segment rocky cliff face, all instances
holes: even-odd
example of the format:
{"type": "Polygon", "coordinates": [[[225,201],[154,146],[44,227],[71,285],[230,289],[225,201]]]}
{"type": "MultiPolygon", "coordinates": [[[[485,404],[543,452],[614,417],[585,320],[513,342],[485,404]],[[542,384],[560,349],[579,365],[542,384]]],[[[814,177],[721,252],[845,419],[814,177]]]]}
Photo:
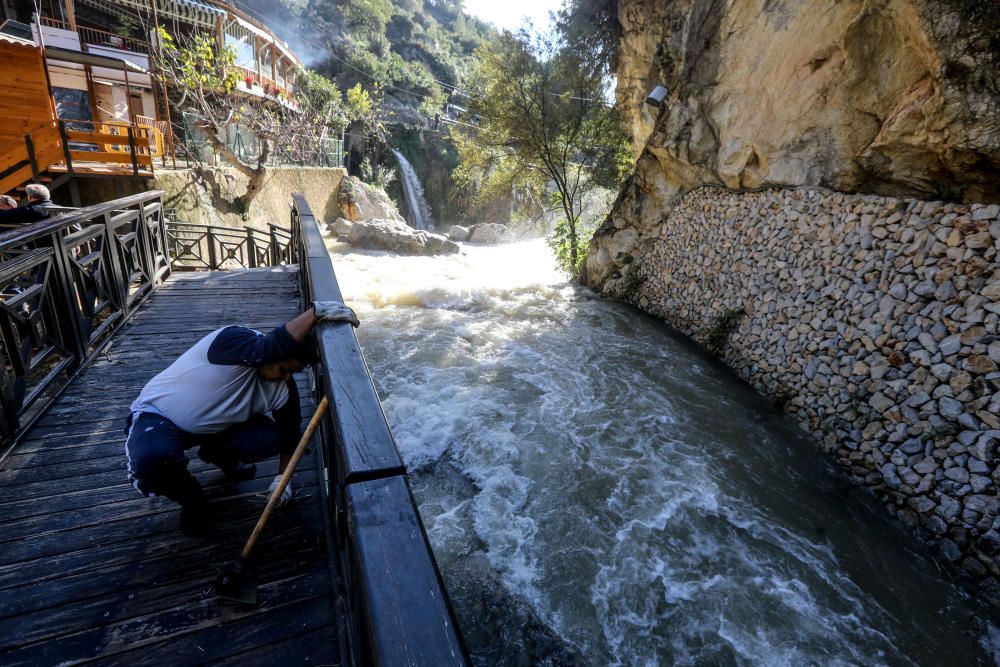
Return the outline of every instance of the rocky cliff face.
{"type": "Polygon", "coordinates": [[[753,188],[764,184],[817,185],[843,191],[971,202],[1000,202],[1000,3],[976,0],[798,0],[619,0],[619,18],[623,29],[618,68],[618,103],[628,117],[638,162],[636,174],[592,244],[585,278],[597,288],[623,280],[622,273],[639,245],[651,238],[681,195],[701,183],[715,183],[734,188],[753,188]],[[649,90],[658,83],[668,86],[674,95],[660,111],[642,103],[649,90]]]}

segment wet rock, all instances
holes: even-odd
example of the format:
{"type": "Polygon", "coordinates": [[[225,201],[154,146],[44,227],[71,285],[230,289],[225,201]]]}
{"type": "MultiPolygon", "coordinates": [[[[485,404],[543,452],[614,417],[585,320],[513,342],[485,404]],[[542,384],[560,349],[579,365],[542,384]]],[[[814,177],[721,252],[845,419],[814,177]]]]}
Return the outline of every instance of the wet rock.
{"type": "Polygon", "coordinates": [[[950,397],[941,397],[938,402],[939,414],[948,418],[956,418],[965,411],[962,403],[950,397]]]}
{"type": "Polygon", "coordinates": [[[470,232],[469,228],[457,225],[453,225],[448,228],[447,232],[447,236],[450,240],[458,242],[463,242],[468,240],[470,232]]]}
{"type": "Polygon", "coordinates": [[[459,251],[459,247],[444,236],[412,228],[402,221],[377,219],[361,222],[351,222],[341,218],[332,225],[332,231],[350,242],[352,246],[368,249],[386,250],[406,255],[426,255],[451,254],[459,251]]]}
{"type": "Polygon", "coordinates": [[[987,555],[992,556],[1000,555],[1000,532],[991,528],[979,537],[977,541],[977,547],[987,555]]]}
{"type": "Polygon", "coordinates": [[[510,589],[481,554],[472,554],[448,566],[443,573],[448,583],[449,595],[461,618],[478,619],[489,619],[490,623],[471,624],[463,629],[463,635],[472,653],[487,665],[564,665],[571,667],[583,667],[588,664],[576,647],[564,640],[534,612],[530,603],[519,593],[510,589]]]}
{"type": "Polygon", "coordinates": [[[510,236],[509,230],[505,225],[494,223],[483,223],[472,226],[469,231],[468,242],[472,243],[493,245],[503,243],[509,240],[510,236]]]}
{"type": "Polygon", "coordinates": [[[954,562],[959,560],[962,556],[962,552],[956,543],[949,539],[942,539],[938,545],[938,553],[942,560],[949,562],[954,562]]]}
{"type": "Polygon", "coordinates": [[[945,470],[944,474],[946,478],[959,483],[967,483],[969,479],[969,474],[967,470],[958,466],[945,470]]]}
{"type": "Polygon", "coordinates": [[[341,180],[340,188],[338,192],[338,204],[342,218],[352,222],[360,222],[378,219],[405,222],[398,210],[384,191],[365,183],[356,177],[351,176],[341,180]]]}
{"type": "Polygon", "coordinates": [[[941,517],[947,520],[951,520],[958,516],[961,510],[961,503],[953,498],[946,496],[942,496],[939,501],[938,505],[937,512],[941,517]]]}

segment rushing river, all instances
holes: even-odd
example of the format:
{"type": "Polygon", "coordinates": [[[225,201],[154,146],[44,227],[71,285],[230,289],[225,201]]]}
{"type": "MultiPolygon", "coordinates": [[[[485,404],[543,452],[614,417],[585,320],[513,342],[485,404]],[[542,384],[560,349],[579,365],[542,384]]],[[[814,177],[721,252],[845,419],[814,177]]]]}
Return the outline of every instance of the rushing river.
{"type": "Polygon", "coordinates": [[[478,664],[696,665],[988,665],[997,632],[974,602],[939,572],[917,543],[871,500],[846,485],[818,451],[733,374],[661,323],[629,307],[597,298],[558,275],[543,241],[492,247],[464,246],[462,255],[441,259],[332,251],[345,298],[363,319],[358,332],[417,496],[421,512],[473,656],[478,664]]]}

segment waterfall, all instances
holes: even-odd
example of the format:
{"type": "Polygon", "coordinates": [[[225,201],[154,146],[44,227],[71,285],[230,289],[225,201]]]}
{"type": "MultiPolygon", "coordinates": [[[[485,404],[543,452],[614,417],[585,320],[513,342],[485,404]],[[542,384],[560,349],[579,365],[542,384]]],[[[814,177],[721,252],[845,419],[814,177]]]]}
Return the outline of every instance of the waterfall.
{"type": "Polygon", "coordinates": [[[425,200],[422,186],[414,169],[407,159],[398,150],[392,149],[392,152],[396,158],[400,168],[401,183],[409,214],[409,222],[415,229],[428,230],[433,229],[433,222],[431,218],[429,206],[425,200]]]}

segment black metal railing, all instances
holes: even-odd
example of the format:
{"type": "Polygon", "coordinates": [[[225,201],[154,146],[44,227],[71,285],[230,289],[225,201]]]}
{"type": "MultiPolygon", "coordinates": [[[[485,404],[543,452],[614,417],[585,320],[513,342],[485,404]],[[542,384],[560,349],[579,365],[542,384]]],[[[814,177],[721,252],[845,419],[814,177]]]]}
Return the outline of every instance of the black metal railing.
{"type": "Polygon", "coordinates": [[[270,224],[267,231],[247,227],[242,229],[168,221],[167,236],[174,268],[180,270],[226,270],[296,263],[296,248],[290,230],[270,224]]]}
{"type": "Polygon", "coordinates": [[[70,378],[73,371],[90,359],[108,338],[171,271],[160,191],[154,191],[72,211],[0,234],[0,432],[4,451],[33,421],[70,378]]]}
{"type": "MultiPolygon", "coordinates": [[[[352,665],[417,665],[440,666],[469,664],[469,658],[409,486],[406,470],[395,444],[352,326],[346,323],[321,323],[316,331],[321,363],[318,373],[317,392],[330,398],[331,410],[321,430],[332,525],[347,595],[348,629],[352,665]]],[[[297,245],[304,300],[343,300],[331,261],[315,218],[302,195],[293,195],[292,228],[297,245]]]]}

